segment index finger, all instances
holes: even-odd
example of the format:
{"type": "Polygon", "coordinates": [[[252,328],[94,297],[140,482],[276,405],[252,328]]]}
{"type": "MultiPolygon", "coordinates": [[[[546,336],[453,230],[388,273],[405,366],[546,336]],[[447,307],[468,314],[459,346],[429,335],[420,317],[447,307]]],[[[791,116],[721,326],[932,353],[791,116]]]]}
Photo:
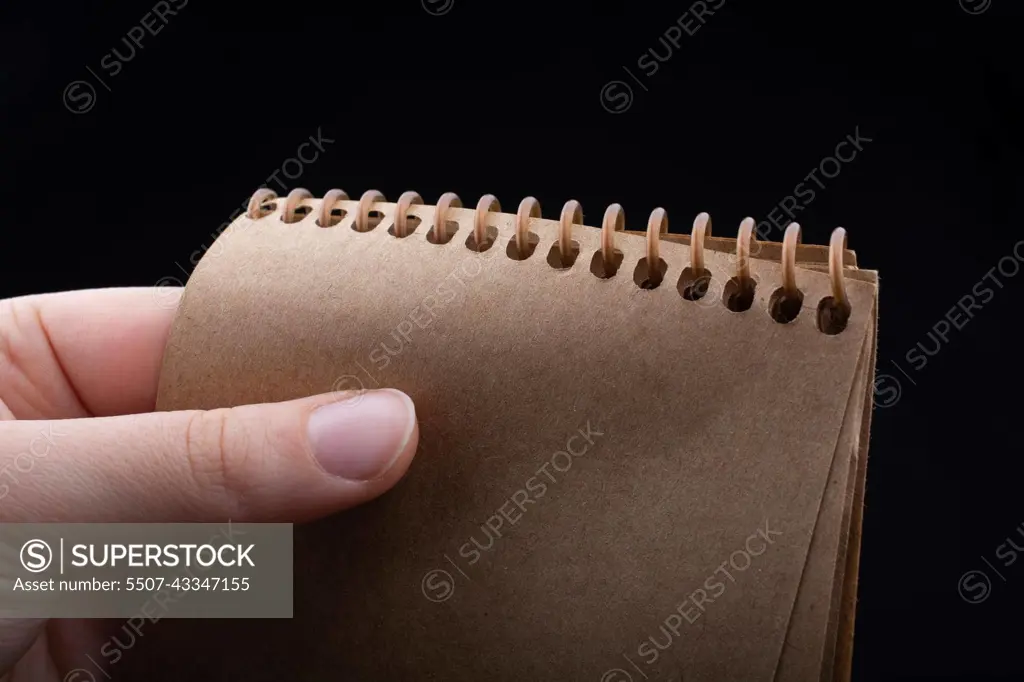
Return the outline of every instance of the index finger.
{"type": "Polygon", "coordinates": [[[157,388],[164,349],[182,290],[178,288],[122,288],[88,290],[28,296],[0,301],[0,399],[18,419],[54,419],[120,415],[153,411],[155,407],[157,388]]]}

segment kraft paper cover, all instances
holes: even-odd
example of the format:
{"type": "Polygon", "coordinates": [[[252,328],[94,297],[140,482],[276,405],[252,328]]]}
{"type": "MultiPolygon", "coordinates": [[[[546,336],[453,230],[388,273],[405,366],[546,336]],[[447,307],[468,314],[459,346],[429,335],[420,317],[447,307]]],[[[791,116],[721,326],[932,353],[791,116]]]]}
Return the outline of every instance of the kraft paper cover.
{"type": "Polygon", "coordinates": [[[376,229],[361,234],[350,228],[357,202],[340,202],[350,217],[329,229],[314,225],[318,200],[307,200],[314,212],[297,224],[282,223],[279,211],[256,221],[240,217],[206,253],[187,286],[168,345],[158,401],[160,409],[208,408],[287,399],[342,389],[395,386],[414,398],[421,426],[421,449],[403,482],[374,503],[299,529],[296,539],[295,620],[232,625],[245,641],[261,643],[236,654],[224,678],[341,678],[365,680],[658,680],[785,679],[784,638],[807,611],[796,598],[805,592],[830,615],[801,635],[824,667],[829,620],[838,623],[845,535],[863,415],[866,377],[872,372],[876,285],[873,277],[852,270],[846,282],[853,312],[843,333],[827,336],[816,327],[816,306],[830,292],[827,275],[812,266],[796,273],[804,304],[797,319],[782,325],[768,316],[768,299],[782,281],[779,263],[756,259],[750,266],[758,285],[751,310],[733,313],[722,304],[722,285],[735,271],[734,255],[710,250],[704,255],[713,277],[710,293],[698,302],[683,299],[674,285],[691,258],[689,246],[664,239],[660,253],[668,267],[662,286],[644,291],[633,280],[633,269],[645,254],[644,237],[620,233],[616,245],[625,257],[617,276],[602,281],[588,270],[600,231],[578,226],[573,235],[581,253],[571,269],[555,270],[545,257],[556,240],[558,222],[535,219],[530,228],[541,239],[532,258],[518,262],[505,255],[515,216],[488,214],[498,241],[482,254],[466,248],[474,211],[451,209],[460,229],[444,246],[426,241],[434,207],[412,206],[424,223],[405,239],[389,234],[395,204],[375,204],[385,217],[376,229]],[[809,562],[812,535],[830,558],[809,562]]]}

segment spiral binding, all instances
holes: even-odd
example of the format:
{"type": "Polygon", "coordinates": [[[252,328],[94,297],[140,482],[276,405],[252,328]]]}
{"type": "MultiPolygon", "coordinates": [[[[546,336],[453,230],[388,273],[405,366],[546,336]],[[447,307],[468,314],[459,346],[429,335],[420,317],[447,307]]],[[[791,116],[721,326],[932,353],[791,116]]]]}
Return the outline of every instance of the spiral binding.
{"type": "MultiPolygon", "coordinates": [[[[818,303],[818,328],[826,334],[837,334],[844,329],[852,311],[844,280],[844,254],[847,248],[847,234],[844,228],[836,227],[831,235],[828,249],[828,273],[831,295],[818,303]]],[[[782,283],[770,302],[773,320],[784,323],[794,320],[797,313],[776,312],[775,308],[800,310],[803,298],[796,281],[796,250],[801,241],[801,227],[791,222],[784,234],[781,250],[782,283]]],[[[599,251],[603,272],[594,275],[605,278],[616,275],[621,256],[615,247],[615,233],[625,230],[624,208],[618,203],[609,205],[602,220],[599,251]]],[[[529,229],[531,220],[542,218],[540,204],[535,197],[526,197],[519,203],[515,220],[515,233],[508,245],[508,256],[522,261],[530,257],[538,240],[529,229]]],[[[730,281],[751,297],[756,284],[750,270],[752,244],[756,244],[755,221],[748,217],[740,223],[736,243],[736,273],[730,281]]],[[[554,247],[563,267],[571,266],[575,258],[576,243],[572,238],[573,229],[582,225],[582,207],[577,200],[569,200],[560,213],[558,237],[554,247]]],[[[692,276],[709,280],[710,273],[705,266],[705,239],[713,234],[710,214],[702,212],[694,220],[691,232],[689,269],[692,276]]],[[[661,236],[668,233],[667,210],[658,206],[649,216],[646,232],[646,264],[649,273],[655,273],[659,265],[661,236]]],[[[473,250],[482,251],[490,247],[486,220],[488,212],[501,212],[500,202],[494,195],[486,194],[476,204],[473,230],[465,245],[473,250]]],[[[448,192],[439,198],[427,238],[431,243],[446,244],[449,240],[447,229],[449,209],[463,207],[456,193],[448,192]]],[[[320,227],[331,227],[341,222],[346,214],[337,204],[349,198],[341,189],[331,189],[324,196],[315,222],[320,227]]],[[[400,239],[409,236],[409,211],[413,205],[423,205],[422,197],[417,192],[409,191],[402,194],[397,203],[391,233],[400,239]]],[[[278,194],[265,187],[257,190],[249,200],[246,216],[256,221],[277,211],[278,194]]],[[[378,190],[367,190],[360,198],[352,229],[366,233],[375,227],[370,221],[374,203],[387,201],[378,190]]],[[[303,201],[314,198],[311,192],[303,188],[295,188],[284,199],[280,219],[287,224],[299,222],[310,210],[301,211],[303,201]]],[[[648,279],[643,288],[655,288],[661,280],[648,279]]],[[[750,307],[745,307],[730,309],[740,312],[750,307]]]]}

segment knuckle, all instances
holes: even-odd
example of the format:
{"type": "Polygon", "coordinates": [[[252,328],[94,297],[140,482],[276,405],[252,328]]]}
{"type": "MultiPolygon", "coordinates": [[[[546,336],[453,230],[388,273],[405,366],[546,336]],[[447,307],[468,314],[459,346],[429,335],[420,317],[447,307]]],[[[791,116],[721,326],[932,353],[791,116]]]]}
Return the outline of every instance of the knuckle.
{"type": "Polygon", "coordinates": [[[236,425],[232,409],[224,408],[194,412],[189,419],[185,437],[185,451],[190,472],[201,494],[205,496],[216,495],[231,515],[242,516],[248,491],[246,474],[248,455],[244,435],[236,425]]]}

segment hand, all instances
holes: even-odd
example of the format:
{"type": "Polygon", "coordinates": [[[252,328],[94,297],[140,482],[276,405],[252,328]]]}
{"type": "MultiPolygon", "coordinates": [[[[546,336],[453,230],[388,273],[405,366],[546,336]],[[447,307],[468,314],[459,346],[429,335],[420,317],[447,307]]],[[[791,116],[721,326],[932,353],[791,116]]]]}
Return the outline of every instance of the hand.
{"type": "MultiPolygon", "coordinates": [[[[392,390],[372,391],[353,401],[335,393],[285,402],[206,411],[154,412],[159,371],[173,315],[149,289],[111,289],[25,297],[0,301],[0,522],[294,522],[312,519],[368,501],[391,488],[406,471],[417,447],[418,433],[414,405],[405,394],[392,390]]],[[[0,620],[0,680],[7,682],[60,681],[77,656],[101,644],[100,622],[87,620],[0,620]]]]}

